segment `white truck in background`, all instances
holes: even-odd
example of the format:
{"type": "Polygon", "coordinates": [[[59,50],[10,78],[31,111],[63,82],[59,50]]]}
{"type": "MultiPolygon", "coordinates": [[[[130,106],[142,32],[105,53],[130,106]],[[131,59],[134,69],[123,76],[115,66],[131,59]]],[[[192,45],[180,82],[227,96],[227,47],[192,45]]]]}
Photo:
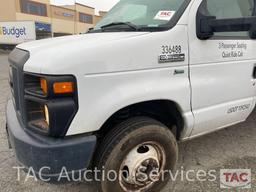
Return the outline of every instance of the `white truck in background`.
{"type": "Polygon", "coordinates": [[[14,46],[22,43],[36,40],[36,29],[35,22],[33,21],[17,21],[13,22],[0,22],[0,49],[1,47],[4,48],[12,47],[14,46]]]}

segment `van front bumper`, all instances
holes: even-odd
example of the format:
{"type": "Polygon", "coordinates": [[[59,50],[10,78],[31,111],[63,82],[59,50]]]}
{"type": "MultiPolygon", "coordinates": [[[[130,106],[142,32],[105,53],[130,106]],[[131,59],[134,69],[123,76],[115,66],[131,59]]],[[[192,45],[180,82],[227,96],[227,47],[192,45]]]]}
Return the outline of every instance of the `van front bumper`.
{"type": "Polygon", "coordinates": [[[63,173],[71,176],[86,170],[90,165],[96,146],[97,140],[96,136],[92,135],[88,136],[77,136],[65,138],[51,138],[32,133],[21,125],[16,115],[16,112],[12,100],[8,101],[6,114],[7,118],[7,131],[9,142],[15,153],[18,163],[26,170],[33,170],[36,176],[42,176],[42,178],[48,178],[54,181],[62,176],[63,173]]]}

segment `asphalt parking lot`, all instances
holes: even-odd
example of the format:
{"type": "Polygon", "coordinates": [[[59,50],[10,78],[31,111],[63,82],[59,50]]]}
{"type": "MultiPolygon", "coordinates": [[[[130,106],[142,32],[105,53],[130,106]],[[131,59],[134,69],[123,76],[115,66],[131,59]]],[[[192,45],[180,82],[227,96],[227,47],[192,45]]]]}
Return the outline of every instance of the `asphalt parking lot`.
{"type": "MultiPolygon", "coordinates": [[[[256,110],[246,122],[194,140],[179,144],[180,152],[179,162],[177,168],[185,171],[190,170],[203,170],[207,171],[212,170],[216,170],[217,172],[221,169],[252,169],[252,189],[248,189],[247,191],[256,191],[256,117],[256,110]]],[[[44,183],[33,179],[29,179],[25,182],[26,174],[22,173],[19,181],[18,182],[17,170],[12,167],[17,166],[13,152],[9,150],[5,130],[5,107],[7,98],[9,94],[8,79],[8,69],[7,54],[0,51],[0,187],[1,187],[0,191],[7,192],[33,192],[53,192],[66,192],[70,191],[77,192],[91,192],[96,191],[94,184],[86,183],[75,183],[56,185],[44,183]]],[[[163,191],[164,192],[176,191],[177,192],[198,192],[209,191],[207,192],[221,191],[219,178],[214,182],[204,181],[206,182],[192,181],[182,181],[170,182],[163,191]]]]}

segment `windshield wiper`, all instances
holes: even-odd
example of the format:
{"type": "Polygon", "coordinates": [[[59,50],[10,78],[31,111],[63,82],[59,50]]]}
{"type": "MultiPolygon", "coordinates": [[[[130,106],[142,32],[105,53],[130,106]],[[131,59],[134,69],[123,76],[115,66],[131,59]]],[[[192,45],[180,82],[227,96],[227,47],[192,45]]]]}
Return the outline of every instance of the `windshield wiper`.
{"type": "Polygon", "coordinates": [[[102,28],[103,30],[110,27],[123,25],[127,26],[132,29],[136,31],[138,31],[140,28],[136,25],[130,22],[115,22],[105,25],[101,26],[101,30],[102,28]]]}

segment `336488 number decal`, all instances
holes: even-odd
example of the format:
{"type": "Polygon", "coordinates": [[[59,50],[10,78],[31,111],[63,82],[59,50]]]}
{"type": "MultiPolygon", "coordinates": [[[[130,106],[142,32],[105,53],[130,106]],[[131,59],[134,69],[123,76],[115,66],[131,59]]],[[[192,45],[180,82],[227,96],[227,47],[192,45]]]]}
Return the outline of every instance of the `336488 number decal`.
{"type": "Polygon", "coordinates": [[[180,54],[182,51],[182,47],[179,45],[173,45],[175,46],[167,45],[163,45],[162,48],[162,54],[180,54]]]}

